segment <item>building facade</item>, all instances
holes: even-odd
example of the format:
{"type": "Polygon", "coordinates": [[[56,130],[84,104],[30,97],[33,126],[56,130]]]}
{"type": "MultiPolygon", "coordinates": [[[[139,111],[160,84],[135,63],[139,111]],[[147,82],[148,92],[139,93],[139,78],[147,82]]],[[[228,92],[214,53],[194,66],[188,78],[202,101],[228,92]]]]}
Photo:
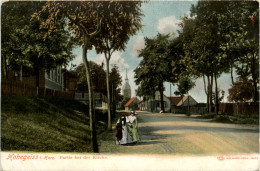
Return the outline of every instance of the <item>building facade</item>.
{"type": "Polygon", "coordinates": [[[58,91],[64,91],[64,73],[62,71],[62,67],[60,66],[57,67],[48,71],[45,71],[45,88],[46,88],[58,91]]]}

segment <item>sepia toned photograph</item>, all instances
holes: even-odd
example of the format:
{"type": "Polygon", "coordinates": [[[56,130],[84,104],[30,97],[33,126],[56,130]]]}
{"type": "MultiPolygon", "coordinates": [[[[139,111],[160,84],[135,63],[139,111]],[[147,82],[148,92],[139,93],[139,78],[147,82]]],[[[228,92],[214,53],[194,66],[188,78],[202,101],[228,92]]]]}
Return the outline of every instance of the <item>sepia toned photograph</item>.
{"type": "Polygon", "coordinates": [[[119,171],[128,170],[238,170],[259,170],[259,9],[259,1],[118,1],[1,1],[1,170],[5,171],[24,170],[28,171],[103,170],[119,171]]]}

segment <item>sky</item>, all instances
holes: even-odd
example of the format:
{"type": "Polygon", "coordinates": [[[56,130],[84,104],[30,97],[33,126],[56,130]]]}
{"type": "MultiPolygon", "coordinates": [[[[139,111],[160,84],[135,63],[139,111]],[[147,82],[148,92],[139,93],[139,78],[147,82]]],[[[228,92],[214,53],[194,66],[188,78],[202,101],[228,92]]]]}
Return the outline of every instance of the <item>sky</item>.
{"type": "MultiPolygon", "coordinates": [[[[144,41],[144,37],[153,38],[159,33],[166,34],[170,34],[174,35],[173,33],[177,34],[177,30],[179,29],[178,24],[184,16],[189,14],[190,8],[192,4],[196,4],[196,1],[150,1],[146,3],[143,3],[141,8],[143,12],[142,22],[143,26],[142,30],[138,32],[135,36],[131,37],[126,46],[126,48],[123,52],[115,51],[113,54],[110,61],[110,65],[112,66],[115,64],[119,67],[120,73],[122,77],[122,87],[125,82],[126,72],[127,67],[127,74],[131,88],[131,96],[135,98],[135,90],[138,88],[134,81],[134,70],[139,64],[141,60],[138,56],[138,51],[145,47],[144,41]]],[[[199,78],[194,80],[196,85],[189,93],[197,102],[206,102],[206,95],[204,89],[203,78],[199,78]]],[[[222,74],[218,81],[218,85],[219,89],[225,91],[225,95],[224,101],[227,101],[228,90],[231,84],[231,79],[230,74],[222,74]]],[[[99,64],[106,60],[103,54],[97,54],[94,49],[88,51],[88,59],[99,64]]],[[[72,63],[79,65],[82,61],[82,51],[80,47],[73,49],[73,54],[76,56],[72,63]]],[[[177,87],[171,85],[171,94],[170,91],[170,83],[164,82],[165,89],[164,94],[167,96],[175,96],[173,91],[176,91],[177,87]]]]}

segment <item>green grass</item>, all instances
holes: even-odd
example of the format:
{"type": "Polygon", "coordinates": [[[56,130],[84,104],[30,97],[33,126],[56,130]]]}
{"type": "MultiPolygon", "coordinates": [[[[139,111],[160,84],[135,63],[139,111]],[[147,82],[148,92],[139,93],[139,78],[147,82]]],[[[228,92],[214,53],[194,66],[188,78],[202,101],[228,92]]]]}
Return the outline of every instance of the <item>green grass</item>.
{"type": "MultiPolygon", "coordinates": [[[[1,150],[6,151],[22,151],[67,152],[92,152],[90,143],[89,118],[87,112],[88,110],[86,106],[76,101],[57,98],[26,97],[18,96],[2,96],[1,99],[2,102],[1,107],[1,150]]],[[[105,128],[105,122],[99,121],[97,125],[97,130],[98,134],[104,132],[105,128]]]]}
{"type": "Polygon", "coordinates": [[[196,118],[203,119],[210,119],[214,118],[216,114],[214,113],[206,113],[208,114],[204,114],[196,117],[196,118]]]}
{"type": "Polygon", "coordinates": [[[214,118],[214,121],[221,122],[229,123],[242,124],[246,124],[259,125],[259,115],[241,115],[233,116],[223,115],[219,115],[214,118]]]}
{"type": "Polygon", "coordinates": [[[227,123],[242,124],[246,124],[259,125],[259,115],[227,115],[217,115],[214,113],[208,113],[197,117],[197,118],[202,119],[212,119],[213,122],[227,123]]]}

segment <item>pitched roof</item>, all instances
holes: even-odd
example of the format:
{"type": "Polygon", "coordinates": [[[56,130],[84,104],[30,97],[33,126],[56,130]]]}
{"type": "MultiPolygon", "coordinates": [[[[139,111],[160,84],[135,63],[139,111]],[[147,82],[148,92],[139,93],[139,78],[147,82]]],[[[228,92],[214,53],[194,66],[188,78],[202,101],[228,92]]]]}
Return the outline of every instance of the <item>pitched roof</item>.
{"type": "Polygon", "coordinates": [[[172,105],[177,105],[182,99],[182,97],[168,97],[170,100],[172,105]]]}
{"type": "Polygon", "coordinates": [[[198,103],[195,99],[190,96],[184,96],[183,95],[183,100],[178,103],[177,106],[182,106],[184,103],[188,98],[189,97],[189,100],[194,102],[197,103],[198,103]]]}
{"type": "Polygon", "coordinates": [[[137,98],[135,97],[133,97],[123,106],[127,107],[137,98]]]}

